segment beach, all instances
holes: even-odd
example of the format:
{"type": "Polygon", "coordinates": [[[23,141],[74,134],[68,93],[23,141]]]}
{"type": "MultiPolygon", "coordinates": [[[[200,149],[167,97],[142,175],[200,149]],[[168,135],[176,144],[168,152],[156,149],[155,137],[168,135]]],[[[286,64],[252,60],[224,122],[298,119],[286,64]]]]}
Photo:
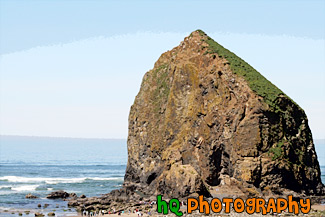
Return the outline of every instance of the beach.
{"type": "MultiPolygon", "coordinates": [[[[316,205],[312,205],[312,208],[309,214],[299,214],[297,215],[288,213],[287,211],[283,212],[280,214],[270,214],[264,215],[256,213],[252,214],[248,214],[244,212],[242,213],[237,213],[233,211],[229,213],[212,213],[208,216],[224,217],[223,216],[235,217],[240,216],[248,216],[246,217],[252,216],[256,217],[258,216],[262,217],[263,216],[319,216],[317,217],[325,216],[325,205],[315,204],[316,205]]],[[[135,213],[131,213],[111,214],[97,215],[97,217],[138,217],[138,214],[134,212],[135,213]]],[[[166,217],[164,216],[172,217],[176,217],[176,215],[172,213],[166,214],[168,215],[160,214],[159,214],[154,211],[150,215],[147,213],[142,213],[142,217],[166,217]]],[[[71,213],[67,214],[69,213],[64,214],[64,213],[54,215],[60,217],[60,216],[65,217],[89,217],[79,214],[78,215],[71,213]]],[[[195,213],[189,214],[185,214],[182,216],[190,216],[194,217],[197,216],[206,216],[196,212],[195,213]]],[[[29,217],[35,216],[33,211],[31,211],[29,215],[25,215],[27,214],[21,210],[20,211],[23,215],[21,216],[31,216],[29,217]]],[[[14,215],[9,212],[8,212],[6,216],[10,216],[14,215]]],[[[0,212],[0,214],[4,214],[2,213],[0,212]]],[[[18,210],[15,211],[18,212],[18,210]]]]}

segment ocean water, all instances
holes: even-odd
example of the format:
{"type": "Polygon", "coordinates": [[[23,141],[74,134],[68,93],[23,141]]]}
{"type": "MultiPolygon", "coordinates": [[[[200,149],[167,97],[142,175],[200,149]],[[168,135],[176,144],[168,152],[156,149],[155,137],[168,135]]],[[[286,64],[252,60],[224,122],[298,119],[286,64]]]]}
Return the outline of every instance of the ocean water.
{"type": "Polygon", "coordinates": [[[317,140],[314,140],[314,143],[318,159],[320,165],[321,173],[321,179],[323,184],[325,184],[325,139],[321,139],[317,140]]]}
{"type": "MultiPolygon", "coordinates": [[[[45,213],[55,210],[60,215],[76,215],[75,210],[67,208],[67,202],[60,200],[49,200],[44,197],[51,192],[57,190],[63,190],[70,193],[74,192],[78,195],[84,194],[88,197],[93,196],[99,196],[118,188],[122,185],[127,161],[127,147],[126,140],[94,139],[47,138],[37,137],[0,136],[0,216],[18,216],[18,212],[29,210],[39,211],[45,213]],[[25,199],[25,195],[29,193],[38,196],[38,199],[25,199]],[[39,203],[43,205],[46,203],[49,204],[48,209],[36,208],[39,203]],[[10,213],[14,210],[15,214],[10,213]],[[5,213],[4,210],[10,210],[5,213]]],[[[325,183],[325,140],[315,140],[316,149],[321,166],[322,178],[322,182],[325,183]]],[[[22,216],[27,216],[24,212],[22,216]]]]}
{"type": "Polygon", "coordinates": [[[28,137],[0,136],[0,216],[18,216],[18,211],[11,215],[12,209],[18,209],[21,211],[33,209],[45,213],[52,211],[66,215],[76,215],[73,209],[69,210],[67,207],[67,202],[60,200],[49,200],[44,197],[51,192],[58,190],[63,190],[70,193],[74,192],[79,196],[84,193],[87,197],[94,196],[99,196],[118,188],[122,185],[127,161],[127,149],[126,140],[96,139],[45,138],[39,137],[28,137]],[[25,195],[29,193],[38,196],[38,199],[25,199],[25,195]],[[45,209],[38,209],[37,206],[40,202],[43,206],[46,203],[50,205],[45,209]],[[10,210],[7,212],[2,212],[5,210],[10,210]]]}

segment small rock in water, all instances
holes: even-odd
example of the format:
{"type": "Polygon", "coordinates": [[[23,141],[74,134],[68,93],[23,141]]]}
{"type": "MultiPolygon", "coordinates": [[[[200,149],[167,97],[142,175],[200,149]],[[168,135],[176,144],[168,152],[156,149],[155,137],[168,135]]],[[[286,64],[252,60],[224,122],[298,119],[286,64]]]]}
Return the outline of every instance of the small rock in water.
{"type": "Polygon", "coordinates": [[[48,204],[44,204],[44,206],[42,207],[46,208],[50,205],[48,204]]]}
{"type": "Polygon", "coordinates": [[[28,199],[34,199],[39,198],[37,196],[33,195],[30,193],[26,195],[25,198],[28,199]]]}
{"type": "Polygon", "coordinates": [[[45,215],[41,213],[36,212],[38,213],[35,213],[35,217],[43,217],[45,215]]]}
{"type": "Polygon", "coordinates": [[[62,199],[70,197],[70,194],[64,191],[61,190],[59,191],[52,192],[45,197],[48,199],[62,199]]]}
{"type": "Polygon", "coordinates": [[[41,204],[36,205],[40,208],[41,208],[41,204]]]}
{"type": "Polygon", "coordinates": [[[24,214],[20,213],[19,212],[19,216],[22,216],[24,214]]]}
{"type": "Polygon", "coordinates": [[[54,212],[50,212],[49,214],[48,212],[48,216],[55,216],[55,213],[54,212]]]}
{"type": "Polygon", "coordinates": [[[83,194],[79,197],[81,198],[85,198],[87,197],[83,194]]]}

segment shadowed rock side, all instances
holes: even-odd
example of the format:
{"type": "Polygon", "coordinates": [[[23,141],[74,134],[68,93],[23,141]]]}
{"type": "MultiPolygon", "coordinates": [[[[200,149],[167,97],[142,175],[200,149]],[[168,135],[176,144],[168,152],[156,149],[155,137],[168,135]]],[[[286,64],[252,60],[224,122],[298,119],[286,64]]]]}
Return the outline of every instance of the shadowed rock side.
{"type": "Polygon", "coordinates": [[[135,188],[140,194],[149,195],[163,194],[169,197],[185,197],[194,193],[212,196],[215,186],[229,189],[228,193],[233,192],[256,195],[285,192],[284,189],[308,195],[321,195],[325,192],[320,177],[320,170],[307,118],[303,110],[281,91],[240,58],[215,42],[199,29],[186,38],[180,45],[162,55],[155,64],[153,69],[145,73],[140,90],[129,113],[128,160],[124,188],[135,188]]]}

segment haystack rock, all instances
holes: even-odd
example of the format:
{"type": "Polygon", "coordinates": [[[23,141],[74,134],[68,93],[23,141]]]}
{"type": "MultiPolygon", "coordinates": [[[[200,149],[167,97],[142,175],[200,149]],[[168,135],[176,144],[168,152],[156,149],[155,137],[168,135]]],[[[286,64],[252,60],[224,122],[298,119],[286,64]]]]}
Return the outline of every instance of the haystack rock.
{"type": "Polygon", "coordinates": [[[320,178],[320,168],[306,114],[295,102],[243,60],[217,43],[202,31],[197,29],[172,50],[162,54],[152,69],[145,74],[140,89],[129,114],[128,159],[124,185],[128,189],[134,189],[144,195],[155,195],[160,194],[170,197],[184,197],[198,194],[212,197],[216,193],[261,195],[288,192],[309,195],[324,195],[324,188],[320,178]]]}

